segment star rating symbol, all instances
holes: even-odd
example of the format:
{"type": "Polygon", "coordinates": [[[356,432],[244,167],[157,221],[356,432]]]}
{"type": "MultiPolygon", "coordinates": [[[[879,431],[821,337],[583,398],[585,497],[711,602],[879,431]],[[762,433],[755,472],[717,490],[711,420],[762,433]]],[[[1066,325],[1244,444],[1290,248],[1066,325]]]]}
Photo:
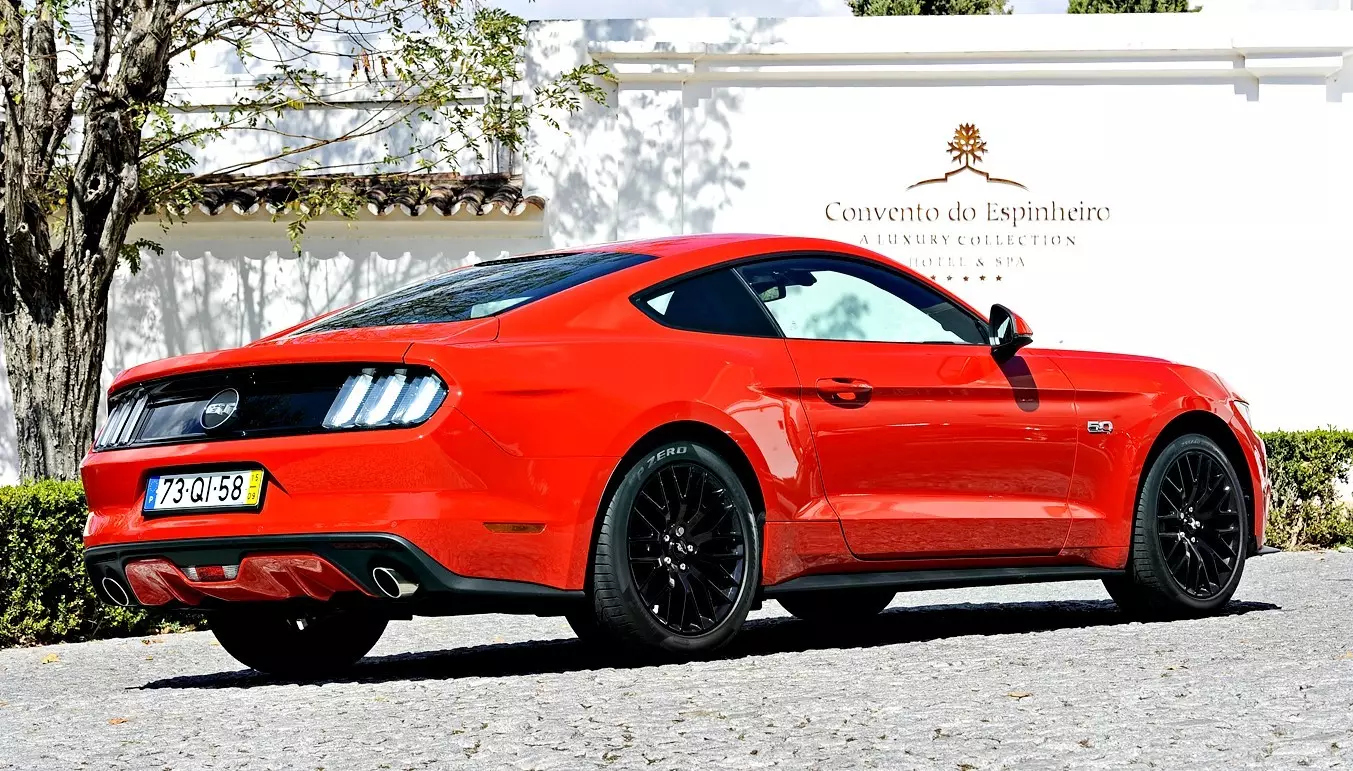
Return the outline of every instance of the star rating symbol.
{"type": "Polygon", "coordinates": [[[951,275],[947,275],[946,277],[946,281],[951,281],[953,278],[953,276],[951,275]]]}
{"type": "Polygon", "coordinates": [[[998,275],[995,278],[996,281],[1000,281],[1002,280],[1002,276],[998,275]]]}
{"type": "Polygon", "coordinates": [[[966,282],[969,281],[969,276],[963,276],[963,280],[966,282]]]}
{"type": "Polygon", "coordinates": [[[986,276],[984,275],[980,275],[979,278],[979,280],[984,281],[986,280],[986,276]]]}

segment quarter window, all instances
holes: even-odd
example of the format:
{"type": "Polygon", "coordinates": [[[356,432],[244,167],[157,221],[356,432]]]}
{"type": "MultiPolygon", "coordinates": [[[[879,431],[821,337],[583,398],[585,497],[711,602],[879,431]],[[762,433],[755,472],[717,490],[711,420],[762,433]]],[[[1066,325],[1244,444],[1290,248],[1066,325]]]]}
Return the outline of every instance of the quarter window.
{"type": "Polygon", "coordinates": [[[804,339],[916,343],[989,344],[984,323],[942,294],[906,276],[862,262],[828,257],[797,257],[754,263],[737,269],[765,305],[786,337],[804,339]]]}
{"type": "Polygon", "coordinates": [[[685,330],[730,335],[764,337],[778,336],[766,314],[740,279],[729,270],[724,269],[705,273],[663,287],[640,297],[639,306],[663,325],[685,330]]]}

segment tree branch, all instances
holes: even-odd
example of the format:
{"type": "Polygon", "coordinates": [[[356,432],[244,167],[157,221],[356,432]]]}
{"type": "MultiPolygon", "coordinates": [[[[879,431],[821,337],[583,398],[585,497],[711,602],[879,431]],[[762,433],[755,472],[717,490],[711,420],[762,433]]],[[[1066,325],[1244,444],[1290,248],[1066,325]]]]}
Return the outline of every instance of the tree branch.
{"type": "Polygon", "coordinates": [[[90,0],[95,8],[93,53],[88,70],[87,82],[94,88],[100,87],[106,74],[112,48],[113,37],[112,22],[115,14],[111,6],[113,0],[90,0]]]}
{"type": "Polygon", "coordinates": [[[174,17],[172,24],[176,26],[186,21],[196,13],[205,9],[227,4],[237,0],[198,0],[198,2],[194,2],[181,7],[174,17]]]}
{"type": "Polygon", "coordinates": [[[46,151],[60,118],[55,90],[57,86],[57,54],[55,42],[55,22],[50,4],[40,3],[29,25],[26,55],[26,68],[22,105],[17,117],[24,129],[23,151],[26,161],[32,164],[27,170],[31,177],[29,182],[40,184],[44,182],[52,160],[46,151]]]}
{"type": "MultiPolygon", "coordinates": [[[[169,55],[171,59],[178,57],[199,45],[219,40],[221,35],[234,29],[251,29],[263,33],[266,20],[272,17],[287,0],[268,0],[249,9],[250,13],[246,16],[231,15],[213,20],[198,32],[185,34],[182,39],[170,50],[169,55]]],[[[181,11],[176,15],[172,28],[176,30],[184,25],[193,23],[192,14],[181,11]]],[[[199,0],[197,11],[227,4],[235,0],[199,0]]]]}
{"type": "Polygon", "coordinates": [[[0,0],[0,25],[4,26],[0,34],[0,88],[3,88],[6,101],[6,111],[12,121],[18,116],[11,100],[21,92],[23,61],[23,22],[19,0],[0,0]]]}
{"type": "MultiPolygon", "coordinates": [[[[340,136],[317,140],[306,145],[281,151],[266,157],[254,159],[219,168],[213,171],[184,178],[161,191],[161,197],[166,197],[192,184],[204,177],[218,176],[236,173],[324,147],[382,133],[402,121],[402,115],[365,130],[354,129],[340,136]]],[[[370,125],[368,120],[363,126],[370,125]]]]}

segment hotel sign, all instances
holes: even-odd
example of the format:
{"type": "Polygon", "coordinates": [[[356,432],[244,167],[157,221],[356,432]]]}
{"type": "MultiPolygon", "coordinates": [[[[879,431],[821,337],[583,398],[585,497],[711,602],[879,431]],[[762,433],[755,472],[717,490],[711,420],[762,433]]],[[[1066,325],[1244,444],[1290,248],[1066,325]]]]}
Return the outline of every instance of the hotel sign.
{"type": "Polygon", "coordinates": [[[939,176],[924,178],[905,188],[906,199],[899,201],[829,201],[822,212],[831,227],[850,228],[851,235],[836,237],[881,251],[938,281],[1000,281],[1029,265],[1041,251],[1078,249],[1089,228],[1111,220],[1110,207],[1075,199],[1036,198],[1022,182],[994,175],[981,167],[989,148],[975,124],[961,124],[946,147],[955,167],[939,176]]]}

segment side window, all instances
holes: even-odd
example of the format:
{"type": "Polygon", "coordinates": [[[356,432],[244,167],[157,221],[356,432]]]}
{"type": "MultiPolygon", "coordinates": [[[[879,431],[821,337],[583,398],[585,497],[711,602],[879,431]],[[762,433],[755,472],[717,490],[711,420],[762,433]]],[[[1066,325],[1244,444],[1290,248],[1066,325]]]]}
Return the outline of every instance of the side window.
{"type": "Polygon", "coordinates": [[[917,343],[948,343],[986,345],[989,341],[984,324],[937,291],[897,273],[861,262],[827,257],[798,257],[758,262],[737,269],[769,309],[786,338],[917,343]]]}
{"type": "Polygon", "coordinates": [[[684,330],[742,336],[772,337],[779,336],[765,313],[738,277],[729,270],[719,270],[699,275],[640,296],[639,303],[643,310],[664,325],[684,330]]]}

